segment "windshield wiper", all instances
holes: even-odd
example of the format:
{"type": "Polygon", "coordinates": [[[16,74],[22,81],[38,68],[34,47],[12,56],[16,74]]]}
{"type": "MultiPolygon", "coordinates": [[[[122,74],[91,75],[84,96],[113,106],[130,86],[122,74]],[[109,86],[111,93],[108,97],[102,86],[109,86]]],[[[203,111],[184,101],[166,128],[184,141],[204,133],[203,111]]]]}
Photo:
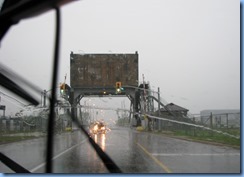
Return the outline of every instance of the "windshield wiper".
{"type": "Polygon", "coordinates": [[[101,159],[108,170],[112,173],[122,173],[121,169],[117,166],[115,162],[103,151],[100,147],[92,138],[87,132],[84,127],[80,124],[77,118],[76,119],[74,115],[71,115],[69,114],[72,120],[80,129],[85,135],[89,140],[89,141],[91,144],[93,148],[94,148],[98,155],[101,159]]]}
{"type": "Polygon", "coordinates": [[[1,72],[0,73],[0,85],[1,85],[12,92],[29,102],[34,105],[38,105],[39,103],[38,101],[29,94],[21,87],[13,81],[6,76],[1,72]]]}
{"type": "Polygon", "coordinates": [[[11,159],[7,157],[7,156],[0,152],[0,159],[4,164],[17,173],[30,173],[29,171],[17,163],[11,159]]]}

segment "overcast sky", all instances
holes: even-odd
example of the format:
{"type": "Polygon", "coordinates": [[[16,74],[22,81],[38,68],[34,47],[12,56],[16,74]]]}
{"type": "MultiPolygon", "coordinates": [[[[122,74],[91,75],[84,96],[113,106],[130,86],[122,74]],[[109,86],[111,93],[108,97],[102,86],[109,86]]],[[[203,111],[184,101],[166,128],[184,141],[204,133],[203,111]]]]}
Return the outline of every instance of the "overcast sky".
{"type": "MultiPolygon", "coordinates": [[[[145,80],[150,82],[152,88],[156,90],[160,87],[161,95],[168,103],[172,102],[190,110],[191,113],[197,113],[205,109],[240,109],[240,1],[236,0],[84,0],[69,4],[61,8],[62,18],[60,61],[59,82],[63,82],[67,72],[67,83],[69,83],[69,56],[71,51],[84,54],[93,53],[134,53],[138,50],[139,58],[139,81],[142,82],[142,73],[145,77],[145,80]]],[[[17,25],[13,26],[1,42],[0,62],[13,69],[19,74],[43,89],[49,90],[51,86],[51,73],[53,57],[55,22],[54,10],[42,15],[22,21],[17,25]]],[[[5,104],[3,96],[0,104],[5,104]]],[[[109,102],[105,104],[109,107],[109,102]]]]}

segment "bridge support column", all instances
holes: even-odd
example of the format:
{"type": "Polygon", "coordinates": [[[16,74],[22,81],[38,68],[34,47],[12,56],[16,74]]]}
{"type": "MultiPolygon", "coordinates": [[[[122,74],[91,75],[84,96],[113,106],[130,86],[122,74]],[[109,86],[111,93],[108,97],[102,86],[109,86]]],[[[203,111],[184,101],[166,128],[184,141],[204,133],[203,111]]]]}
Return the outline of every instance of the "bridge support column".
{"type": "Polygon", "coordinates": [[[131,91],[133,90],[127,91],[127,95],[130,100],[131,104],[130,102],[130,116],[129,114],[130,122],[130,126],[134,127],[139,126],[141,126],[140,109],[140,94],[138,90],[139,89],[134,89],[136,90],[131,91]]]}
{"type": "Polygon", "coordinates": [[[75,96],[74,89],[71,89],[70,92],[70,96],[69,101],[71,105],[71,118],[69,119],[67,119],[67,127],[71,127],[72,129],[72,118],[76,118],[76,114],[75,110],[76,104],[75,105],[76,100],[75,102],[75,96]]]}
{"type": "MultiPolygon", "coordinates": [[[[79,107],[77,106],[80,105],[80,100],[85,96],[83,95],[82,95],[77,91],[71,88],[70,95],[70,99],[69,101],[71,105],[71,116],[79,121],[80,124],[83,124],[82,115],[80,112],[82,111],[79,109],[81,109],[80,106],[79,107]],[[78,117],[78,112],[79,114],[79,120],[78,117]]],[[[71,122],[68,124],[72,126],[72,119],[71,122]]]]}
{"type": "Polygon", "coordinates": [[[134,103],[134,114],[135,112],[134,116],[136,120],[136,126],[141,126],[141,120],[140,116],[141,118],[140,113],[140,91],[139,93],[138,89],[135,90],[134,103]]]}

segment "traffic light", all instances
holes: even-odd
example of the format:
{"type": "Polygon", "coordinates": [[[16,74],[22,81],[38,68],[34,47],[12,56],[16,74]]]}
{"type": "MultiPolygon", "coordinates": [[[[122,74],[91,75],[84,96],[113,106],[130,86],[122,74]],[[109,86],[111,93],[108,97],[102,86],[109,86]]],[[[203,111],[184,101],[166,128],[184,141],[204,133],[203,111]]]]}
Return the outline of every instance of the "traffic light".
{"type": "Polygon", "coordinates": [[[116,82],[116,94],[121,93],[121,84],[122,86],[121,82],[116,82]]]}
{"type": "Polygon", "coordinates": [[[121,82],[116,82],[116,89],[119,88],[121,88],[121,82]]]}
{"type": "Polygon", "coordinates": [[[65,91],[65,84],[63,82],[60,86],[60,93],[63,95],[65,91]]]}

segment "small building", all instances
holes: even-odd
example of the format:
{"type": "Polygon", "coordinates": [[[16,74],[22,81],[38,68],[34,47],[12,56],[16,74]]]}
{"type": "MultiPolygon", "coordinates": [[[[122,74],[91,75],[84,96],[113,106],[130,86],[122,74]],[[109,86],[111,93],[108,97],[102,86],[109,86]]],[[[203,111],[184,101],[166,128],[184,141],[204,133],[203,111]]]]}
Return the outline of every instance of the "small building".
{"type": "MultiPolygon", "coordinates": [[[[188,118],[188,116],[187,115],[189,110],[180,106],[177,105],[173,103],[170,103],[165,106],[166,107],[160,108],[160,117],[170,118],[177,119],[184,118],[188,118]]],[[[158,110],[154,112],[154,115],[157,116],[159,115],[158,110]]]]}

